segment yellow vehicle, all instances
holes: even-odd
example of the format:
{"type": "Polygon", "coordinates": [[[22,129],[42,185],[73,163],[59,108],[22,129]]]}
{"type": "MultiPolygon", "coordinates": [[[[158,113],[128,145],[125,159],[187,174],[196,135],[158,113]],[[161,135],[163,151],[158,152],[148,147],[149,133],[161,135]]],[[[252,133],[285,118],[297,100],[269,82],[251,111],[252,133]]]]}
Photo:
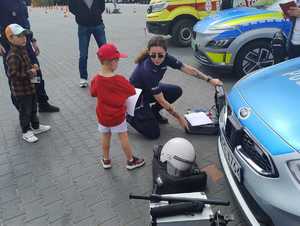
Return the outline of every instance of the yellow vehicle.
{"type": "Polygon", "coordinates": [[[147,29],[151,33],[163,35],[171,35],[173,41],[175,45],[180,46],[190,46],[191,42],[193,25],[199,20],[200,20],[206,16],[211,12],[216,11],[219,7],[219,0],[151,0],[147,11],[146,20],[147,29]]]}

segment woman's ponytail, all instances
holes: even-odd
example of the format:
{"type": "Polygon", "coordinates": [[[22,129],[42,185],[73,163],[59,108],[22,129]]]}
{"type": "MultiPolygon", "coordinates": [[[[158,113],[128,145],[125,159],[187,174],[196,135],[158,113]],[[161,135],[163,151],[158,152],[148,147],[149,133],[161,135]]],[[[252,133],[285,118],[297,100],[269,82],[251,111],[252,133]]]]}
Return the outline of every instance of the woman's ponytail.
{"type": "Polygon", "coordinates": [[[137,57],[135,58],[134,62],[137,64],[141,63],[141,62],[147,58],[148,54],[148,50],[146,47],[145,49],[141,51],[137,57]]]}

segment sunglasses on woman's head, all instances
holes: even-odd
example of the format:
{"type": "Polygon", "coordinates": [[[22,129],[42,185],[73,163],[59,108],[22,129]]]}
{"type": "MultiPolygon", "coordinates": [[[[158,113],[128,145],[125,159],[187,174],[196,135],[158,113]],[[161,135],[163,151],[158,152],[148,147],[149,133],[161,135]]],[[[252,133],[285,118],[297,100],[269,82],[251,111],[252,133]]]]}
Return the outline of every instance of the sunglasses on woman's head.
{"type": "Polygon", "coordinates": [[[156,57],[160,59],[164,58],[166,56],[164,54],[158,53],[153,53],[149,55],[151,56],[150,57],[153,59],[157,58],[156,57]]]}

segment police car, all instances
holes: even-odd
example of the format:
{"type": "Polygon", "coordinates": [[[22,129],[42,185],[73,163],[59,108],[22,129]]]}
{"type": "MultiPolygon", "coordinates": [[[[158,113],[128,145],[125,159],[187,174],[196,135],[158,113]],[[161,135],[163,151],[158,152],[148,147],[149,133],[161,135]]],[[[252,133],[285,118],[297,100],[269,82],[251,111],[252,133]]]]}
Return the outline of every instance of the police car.
{"type": "Polygon", "coordinates": [[[196,24],[193,29],[192,47],[195,57],[201,64],[214,67],[220,67],[235,71],[238,76],[242,76],[261,68],[275,64],[271,49],[270,42],[276,32],[280,30],[287,36],[291,28],[291,22],[283,17],[282,13],[276,1],[266,7],[264,2],[258,0],[255,7],[240,7],[221,11],[204,19],[196,24]]]}
{"type": "Polygon", "coordinates": [[[296,58],[270,67],[259,70],[246,76],[235,84],[227,97],[227,102],[220,115],[219,123],[220,127],[220,135],[218,141],[218,151],[221,163],[231,188],[242,210],[251,224],[256,226],[261,225],[284,226],[300,226],[300,116],[299,104],[300,94],[300,59],[296,58]]]}

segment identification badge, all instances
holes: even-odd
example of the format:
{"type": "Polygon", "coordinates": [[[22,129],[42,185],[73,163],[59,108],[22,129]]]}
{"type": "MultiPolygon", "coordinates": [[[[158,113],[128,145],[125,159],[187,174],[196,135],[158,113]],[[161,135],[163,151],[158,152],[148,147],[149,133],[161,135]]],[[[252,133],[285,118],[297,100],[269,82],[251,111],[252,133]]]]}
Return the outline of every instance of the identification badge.
{"type": "Polygon", "coordinates": [[[31,83],[38,84],[36,83],[40,83],[40,77],[38,76],[36,76],[31,79],[31,83]]]}

